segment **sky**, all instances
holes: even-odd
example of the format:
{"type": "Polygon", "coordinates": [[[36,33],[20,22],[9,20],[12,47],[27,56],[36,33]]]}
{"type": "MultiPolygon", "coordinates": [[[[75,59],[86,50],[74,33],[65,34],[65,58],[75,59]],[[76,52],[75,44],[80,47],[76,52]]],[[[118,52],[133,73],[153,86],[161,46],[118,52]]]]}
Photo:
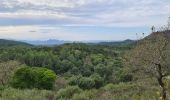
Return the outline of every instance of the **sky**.
{"type": "Polygon", "coordinates": [[[151,26],[155,25],[157,28],[165,24],[167,20],[170,15],[170,0],[0,0],[0,38],[8,39],[21,40],[44,40],[53,39],[75,41],[100,40],[107,40],[114,41],[130,39],[137,39],[142,37],[142,33],[145,33],[145,37],[151,33],[151,26]]]}

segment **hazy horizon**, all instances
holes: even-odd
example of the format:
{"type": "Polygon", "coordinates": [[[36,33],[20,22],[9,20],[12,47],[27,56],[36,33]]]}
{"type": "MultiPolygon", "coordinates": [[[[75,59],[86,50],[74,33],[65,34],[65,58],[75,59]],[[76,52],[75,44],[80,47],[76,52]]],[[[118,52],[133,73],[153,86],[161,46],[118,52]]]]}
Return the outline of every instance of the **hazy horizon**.
{"type": "MultiPolygon", "coordinates": [[[[7,38],[0,38],[1,39],[7,40],[20,41],[24,41],[22,42],[26,41],[29,42],[33,41],[31,42],[40,41],[44,42],[47,41],[60,41],[73,42],[116,42],[130,40],[134,40],[134,41],[138,39],[127,39],[117,40],[69,40],[55,39],[50,38],[48,39],[35,39],[29,40],[31,39],[26,40],[25,38],[25,40],[21,39],[17,39],[7,38]]],[[[138,38],[140,39],[144,38],[141,36],[141,38],[138,38]]]]}

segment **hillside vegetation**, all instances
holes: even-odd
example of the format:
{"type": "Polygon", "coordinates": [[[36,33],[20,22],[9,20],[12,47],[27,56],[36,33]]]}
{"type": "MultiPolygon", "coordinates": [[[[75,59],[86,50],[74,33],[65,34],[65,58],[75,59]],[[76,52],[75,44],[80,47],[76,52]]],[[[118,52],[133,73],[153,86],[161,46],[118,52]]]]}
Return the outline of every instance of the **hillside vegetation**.
{"type": "Polygon", "coordinates": [[[30,44],[22,42],[11,40],[0,39],[0,49],[1,47],[5,47],[18,46],[32,46],[30,44]]]}
{"type": "Polygon", "coordinates": [[[131,42],[126,44],[120,45],[108,45],[104,43],[101,45],[97,44],[95,45],[79,43],[74,43],[51,47],[38,47],[26,46],[4,47],[0,49],[0,99],[5,100],[73,100],[166,100],[170,99],[170,75],[170,31],[162,31],[160,32],[155,32],[143,39],[131,44],[131,42]]]}

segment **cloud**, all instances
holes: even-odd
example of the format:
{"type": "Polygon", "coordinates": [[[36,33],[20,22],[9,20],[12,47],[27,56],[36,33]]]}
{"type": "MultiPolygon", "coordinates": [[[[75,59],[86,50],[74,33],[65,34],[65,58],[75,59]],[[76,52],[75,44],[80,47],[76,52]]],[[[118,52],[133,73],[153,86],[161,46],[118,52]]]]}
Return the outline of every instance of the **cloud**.
{"type": "MultiPolygon", "coordinates": [[[[26,25],[28,26],[4,26],[0,27],[0,34],[1,38],[9,39],[26,40],[41,40],[54,39],[67,40],[76,41],[74,40],[80,41],[84,40],[86,38],[90,37],[90,36],[86,34],[82,34],[69,32],[63,30],[62,27],[50,26],[38,26],[36,25],[30,26],[26,25]]],[[[90,38],[96,39],[93,36],[90,38]]]]}
{"type": "Polygon", "coordinates": [[[24,40],[42,40],[51,38],[58,39],[58,38],[61,39],[65,37],[67,37],[71,35],[72,34],[68,34],[64,32],[59,28],[61,27],[57,27],[41,26],[36,26],[32,25],[34,26],[6,26],[0,27],[0,34],[1,38],[13,39],[24,40]]]}
{"type": "MultiPolygon", "coordinates": [[[[40,40],[57,39],[61,40],[78,41],[95,40],[119,40],[132,39],[136,39],[135,32],[136,31],[131,32],[128,34],[124,33],[129,29],[124,29],[124,31],[120,32],[116,32],[109,31],[113,28],[108,28],[104,29],[104,30],[99,27],[95,26],[96,28],[96,29],[93,27],[71,26],[49,26],[31,25],[26,25],[24,26],[1,26],[0,29],[0,38],[9,39],[26,40],[40,40]],[[97,28],[97,32],[96,30],[97,28]]],[[[120,30],[115,28],[114,30],[120,30]]]]}
{"type": "Polygon", "coordinates": [[[19,40],[28,39],[47,39],[52,38],[56,39],[73,40],[88,40],[86,39],[93,40],[120,40],[129,38],[131,39],[135,39],[135,34],[139,32],[150,32],[146,29],[148,29],[153,25],[160,26],[166,23],[166,19],[170,16],[170,0],[0,0],[0,38],[4,38],[21,39],[19,40]]]}
{"type": "Polygon", "coordinates": [[[77,25],[81,24],[92,26],[92,25],[109,26],[113,25],[113,26],[117,25],[121,26],[142,26],[146,25],[149,26],[153,24],[162,24],[166,17],[167,18],[170,14],[170,1],[168,0],[139,0],[85,0],[1,0],[0,5],[0,18],[9,20],[9,21],[5,23],[5,22],[0,23],[1,25],[8,24],[13,24],[11,25],[19,24],[23,25],[24,24],[39,24],[48,25],[46,24],[71,25],[77,25]],[[23,18],[25,22],[19,23],[12,23],[19,20],[23,18]],[[159,18],[161,20],[156,20],[159,18]],[[37,20],[39,21],[34,21],[37,20]],[[44,22],[42,21],[45,20],[44,22]]]}

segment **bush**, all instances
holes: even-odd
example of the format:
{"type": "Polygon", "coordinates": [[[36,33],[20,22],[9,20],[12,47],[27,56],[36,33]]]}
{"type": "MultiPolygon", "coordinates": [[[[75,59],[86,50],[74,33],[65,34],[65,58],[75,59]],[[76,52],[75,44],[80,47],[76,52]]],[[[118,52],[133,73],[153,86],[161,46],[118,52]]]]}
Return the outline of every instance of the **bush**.
{"type": "Polygon", "coordinates": [[[78,84],[80,88],[85,89],[90,89],[94,88],[95,83],[93,79],[85,77],[83,77],[79,80],[79,84],[78,84]]]}
{"type": "Polygon", "coordinates": [[[94,67],[94,72],[99,74],[101,76],[106,80],[109,80],[109,78],[112,74],[113,70],[113,67],[111,66],[107,66],[103,64],[98,64],[98,65],[94,67]]]}
{"type": "Polygon", "coordinates": [[[79,75],[77,76],[73,76],[70,78],[68,83],[70,84],[68,85],[78,85],[79,84],[79,80],[83,77],[79,75]]]}
{"type": "Polygon", "coordinates": [[[64,89],[60,89],[57,93],[56,99],[58,100],[59,99],[67,99],[71,98],[74,94],[82,92],[82,90],[77,86],[69,86],[64,89]]]}
{"type": "Polygon", "coordinates": [[[89,97],[88,97],[84,94],[75,94],[72,98],[71,100],[90,100],[89,97]]]}
{"type": "Polygon", "coordinates": [[[52,71],[48,69],[44,68],[32,68],[25,66],[21,68],[16,71],[13,78],[12,86],[16,88],[20,88],[22,89],[27,88],[31,88],[46,89],[52,89],[53,87],[53,85],[56,79],[56,74],[52,71]]]}
{"type": "Polygon", "coordinates": [[[71,85],[78,85],[80,88],[85,89],[89,89],[94,88],[95,84],[95,81],[93,79],[85,77],[79,76],[74,76],[70,78],[69,83],[71,85]]]}
{"type": "Polygon", "coordinates": [[[2,91],[0,91],[0,100],[53,100],[54,96],[54,93],[51,91],[45,90],[29,89],[22,89],[24,90],[11,88],[7,88],[2,91]]]}
{"type": "Polygon", "coordinates": [[[93,100],[93,98],[96,94],[98,91],[95,89],[91,89],[93,90],[86,90],[80,93],[76,94],[75,93],[71,100],[93,100]]]}
{"type": "Polygon", "coordinates": [[[120,81],[125,82],[129,82],[133,80],[133,76],[129,74],[125,74],[127,75],[123,75],[120,77],[120,81]]]}
{"type": "Polygon", "coordinates": [[[111,84],[108,84],[102,88],[107,91],[114,89],[115,86],[114,85],[110,83],[111,84]]]}
{"type": "Polygon", "coordinates": [[[137,90],[138,86],[135,84],[129,83],[125,83],[113,84],[109,83],[111,84],[108,84],[102,88],[103,90],[115,92],[120,93],[124,93],[128,91],[129,90],[137,90]]]}
{"type": "Polygon", "coordinates": [[[55,82],[55,88],[54,86],[55,91],[57,91],[61,89],[61,88],[65,88],[67,85],[68,84],[66,79],[63,77],[58,77],[56,81],[55,82]]]}
{"type": "Polygon", "coordinates": [[[103,86],[104,82],[104,80],[100,75],[96,73],[96,74],[91,75],[90,78],[94,80],[95,84],[94,88],[95,86],[95,88],[99,88],[103,86]]]}

